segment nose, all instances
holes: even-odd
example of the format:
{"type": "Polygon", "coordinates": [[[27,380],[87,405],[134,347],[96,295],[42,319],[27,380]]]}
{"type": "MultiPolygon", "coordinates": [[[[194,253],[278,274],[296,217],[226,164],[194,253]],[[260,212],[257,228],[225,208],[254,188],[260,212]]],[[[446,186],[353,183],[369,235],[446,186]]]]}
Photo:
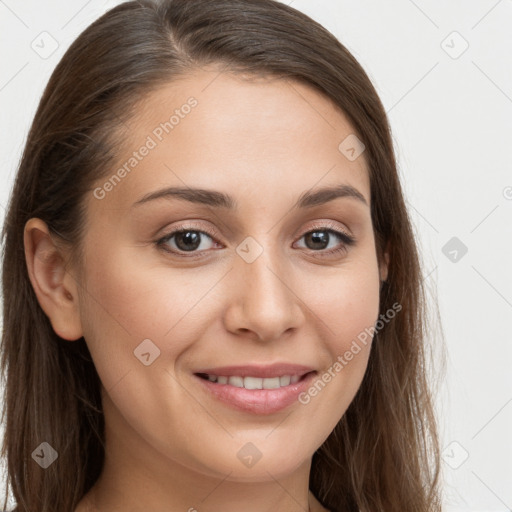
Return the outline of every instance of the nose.
{"type": "Polygon", "coordinates": [[[251,263],[246,262],[243,258],[237,258],[231,271],[230,296],[224,319],[226,329],[231,332],[261,341],[274,341],[292,332],[301,326],[304,321],[304,303],[294,290],[297,286],[294,282],[293,271],[283,254],[270,253],[266,248],[259,257],[251,263]]]}

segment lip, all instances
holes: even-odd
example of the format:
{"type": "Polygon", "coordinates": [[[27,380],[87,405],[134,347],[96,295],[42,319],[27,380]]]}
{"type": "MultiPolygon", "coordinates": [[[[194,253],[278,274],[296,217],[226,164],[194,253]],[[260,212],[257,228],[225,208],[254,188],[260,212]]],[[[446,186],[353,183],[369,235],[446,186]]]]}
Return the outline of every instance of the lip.
{"type": "Polygon", "coordinates": [[[194,377],[209,397],[221,402],[236,410],[258,415],[270,415],[283,410],[295,403],[299,403],[298,396],[309,387],[317,372],[310,368],[298,365],[282,364],[267,366],[234,366],[205,369],[195,373],[194,377]],[[302,378],[296,383],[274,389],[262,389],[250,390],[226,384],[215,383],[200,377],[197,373],[210,374],[221,376],[250,376],[268,378],[285,375],[298,375],[302,378]]]}

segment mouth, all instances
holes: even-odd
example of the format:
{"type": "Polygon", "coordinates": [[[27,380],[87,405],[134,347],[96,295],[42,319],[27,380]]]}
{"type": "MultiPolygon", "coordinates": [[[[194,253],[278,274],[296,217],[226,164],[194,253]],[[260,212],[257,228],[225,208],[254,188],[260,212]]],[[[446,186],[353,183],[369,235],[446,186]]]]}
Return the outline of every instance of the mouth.
{"type": "Polygon", "coordinates": [[[258,389],[278,389],[299,382],[312,372],[309,372],[302,375],[285,375],[265,378],[253,376],[226,376],[203,373],[194,374],[199,377],[212,383],[215,383],[253,390],[258,389]]]}
{"type": "Polygon", "coordinates": [[[295,403],[299,403],[298,397],[310,384],[312,380],[318,372],[308,367],[296,365],[286,365],[258,366],[242,366],[205,369],[194,373],[195,378],[209,398],[242,412],[263,415],[275,413],[289,407],[295,403]]]}

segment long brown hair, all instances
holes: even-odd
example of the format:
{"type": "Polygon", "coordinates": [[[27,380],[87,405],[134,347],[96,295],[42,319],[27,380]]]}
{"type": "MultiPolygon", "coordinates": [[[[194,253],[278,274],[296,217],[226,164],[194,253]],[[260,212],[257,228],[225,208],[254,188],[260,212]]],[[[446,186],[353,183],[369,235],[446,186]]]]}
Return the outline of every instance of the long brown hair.
{"type": "Polygon", "coordinates": [[[385,247],[389,248],[389,274],[380,291],[380,313],[385,313],[397,302],[403,309],[375,336],[366,373],[353,402],[326,441],[313,455],[309,487],[325,507],[335,512],[427,512],[440,510],[440,461],[438,437],[428,370],[425,292],[416,243],[402,193],[387,116],[372,83],[359,63],[331,33],[301,12],[274,0],[141,0],[120,4],[90,25],[71,45],[51,76],[36,112],[19,166],[3,229],[3,332],[1,366],[6,396],[2,419],[6,419],[2,454],[7,460],[6,496],[10,484],[19,512],[71,512],[96,481],[102,469],[104,454],[104,423],[100,394],[100,381],[83,338],[71,344],[59,338],[39,304],[29,279],[24,255],[23,230],[27,220],[35,216],[46,222],[53,236],[71,246],[78,262],[85,216],[84,199],[98,178],[109,175],[121,137],[116,137],[130,107],[155,87],[169,82],[201,65],[218,64],[231,72],[301,81],[331,99],[346,115],[358,137],[363,141],[371,188],[371,212],[378,259],[382,260],[385,247]],[[58,453],[58,462],[43,470],[30,456],[42,442],[48,442],[58,453]]]}

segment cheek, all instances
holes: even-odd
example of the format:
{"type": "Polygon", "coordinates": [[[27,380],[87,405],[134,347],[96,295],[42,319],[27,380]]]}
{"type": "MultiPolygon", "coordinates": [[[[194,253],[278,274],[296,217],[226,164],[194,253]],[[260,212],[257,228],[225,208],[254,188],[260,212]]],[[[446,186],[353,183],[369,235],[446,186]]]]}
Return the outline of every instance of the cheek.
{"type": "Polygon", "coordinates": [[[374,325],[378,317],[379,309],[379,294],[380,284],[376,261],[370,258],[368,263],[350,266],[338,270],[331,280],[325,281],[323,286],[310,296],[312,301],[316,304],[315,308],[320,318],[324,321],[328,334],[330,349],[339,355],[349,349],[352,340],[357,339],[358,335],[374,325]]]}
{"type": "Polygon", "coordinates": [[[361,263],[358,267],[349,265],[344,269],[339,269],[329,283],[328,287],[324,286],[316,293],[309,293],[311,304],[315,304],[314,311],[322,321],[322,337],[328,353],[325,367],[320,371],[317,379],[299,400],[316,415],[323,418],[323,428],[326,435],[333,429],[350,404],[358,390],[365,374],[372,343],[373,331],[379,312],[379,292],[380,284],[376,261],[369,258],[367,264],[361,263]]]}
{"type": "Polygon", "coordinates": [[[133,249],[119,249],[112,246],[87,257],[87,273],[83,285],[86,290],[81,301],[81,316],[84,335],[98,371],[106,388],[114,384],[132,368],[137,369],[141,366],[141,359],[137,358],[139,347],[146,347],[150,353],[149,358],[171,370],[174,362],[193,340],[198,339],[205,316],[203,301],[218,281],[218,276],[206,272],[201,276],[194,272],[165,267],[155,268],[137,257],[133,249]]]}

